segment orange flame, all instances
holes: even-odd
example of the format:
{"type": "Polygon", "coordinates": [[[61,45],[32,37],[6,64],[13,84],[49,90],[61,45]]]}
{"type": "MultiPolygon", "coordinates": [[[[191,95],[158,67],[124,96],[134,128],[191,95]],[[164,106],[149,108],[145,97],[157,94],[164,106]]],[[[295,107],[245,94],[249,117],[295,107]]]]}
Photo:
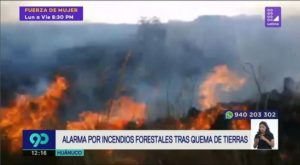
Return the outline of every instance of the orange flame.
{"type": "MultiPolygon", "coordinates": [[[[192,125],[192,129],[211,129],[212,126],[215,122],[218,116],[222,113],[225,108],[222,106],[218,104],[219,100],[217,93],[217,87],[222,86],[221,90],[227,92],[234,90],[238,90],[240,88],[245,84],[246,80],[243,78],[238,77],[238,75],[232,71],[230,71],[226,65],[218,65],[220,66],[216,66],[213,70],[213,73],[210,73],[204,83],[200,85],[199,92],[200,97],[199,102],[202,108],[207,111],[202,111],[197,118],[193,121],[192,125]]],[[[245,127],[239,127],[237,126],[241,124],[244,125],[246,124],[241,121],[233,123],[234,127],[234,129],[237,128],[243,129],[245,127]]]]}
{"type": "MultiPolygon", "coordinates": [[[[232,129],[243,130],[249,130],[250,128],[250,124],[249,120],[232,120],[231,124],[232,128],[232,129]]],[[[248,107],[243,105],[239,105],[241,106],[235,106],[231,107],[233,111],[234,110],[240,110],[247,111],[248,109],[248,107]]]]}
{"type": "Polygon", "coordinates": [[[28,95],[19,95],[11,106],[0,109],[0,127],[3,133],[10,141],[10,149],[14,152],[18,151],[21,147],[22,130],[27,129],[41,129],[53,126],[57,121],[55,114],[57,109],[59,105],[59,101],[63,96],[64,93],[67,88],[67,82],[64,77],[57,76],[54,82],[51,84],[43,95],[37,97],[33,97],[28,95]]]}
{"type": "Polygon", "coordinates": [[[135,102],[132,98],[127,96],[124,96],[112,101],[112,106],[111,108],[112,112],[109,118],[108,117],[105,113],[97,112],[86,111],[81,113],[79,116],[79,121],[67,121],[67,129],[75,130],[98,129],[124,129],[129,122],[134,121],[136,122],[137,127],[139,127],[144,123],[145,119],[145,115],[146,105],[142,103],[135,102]]]}
{"type": "Polygon", "coordinates": [[[204,111],[202,111],[199,115],[194,121],[192,125],[192,129],[205,129],[203,130],[211,129],[212,126],[215,122],[217,118],[222,112],[225,109],[219,105],[212,109],[204,111]]]}
{"type": "Polygon", "coordinates": [[[244,78],[242,78],[238,77],[238,75],[231,71],[230,71],[226,65],[219,65],[221,66],[216,66],[213,71],[213,73],[210,73],[204,83],[200,85],[199,92],[200,98],[199,103],[202,107],[204,109],[208,109],[214,106],[219,102],[219,98],[217,96],[217,87],[219,86],[223,87],[220,90],[228,92],[233,90],[237,90],[242,87],[245,83],[246,82],[244,78]]]}
{"type": "MultiPolygon", "coordinates": [[[[201,112],[197,118],[193,121],[191,130],[192,129],[202,129],[206,130],[211,129],[212,126],[215,122],[218,117],[222,114],[225,109],[232,110],[241,110],[246,111],[248,110],[247,106],[243,105],[235,106],[230,106],[225,108],[224,106],[218,105],[217,106],[211,109],[204,111],[201,112]]],[[[250,124],[249,120],[232,120],[231,123],[231,128],[237,130],[249,130],[250,128],[250,124]]]]}

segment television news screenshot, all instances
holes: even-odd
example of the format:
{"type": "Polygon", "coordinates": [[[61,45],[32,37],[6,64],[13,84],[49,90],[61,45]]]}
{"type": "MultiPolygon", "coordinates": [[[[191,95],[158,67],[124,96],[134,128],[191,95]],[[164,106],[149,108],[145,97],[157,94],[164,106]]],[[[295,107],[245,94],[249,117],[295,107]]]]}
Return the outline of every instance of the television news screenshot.
{"type": "Polygon", "coordinates": [[[219,164],[256,165],[287,165],[300,164],[300,1],[39,1],[29,0],[27,1],[1,1],[0,88],[0,165],[7,165],[171,165],[190,164],[194,165],[219,164]]]}

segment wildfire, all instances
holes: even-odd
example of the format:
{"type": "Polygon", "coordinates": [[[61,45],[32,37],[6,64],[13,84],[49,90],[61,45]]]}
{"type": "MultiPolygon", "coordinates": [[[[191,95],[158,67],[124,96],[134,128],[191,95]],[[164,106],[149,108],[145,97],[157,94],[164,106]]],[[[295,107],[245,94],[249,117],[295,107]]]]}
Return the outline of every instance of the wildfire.
{"type": "Polygon", "coordinates": [[[79,121],[67,121],[67,129],[77,130],[94,129],[124,129],[131,121],[135,121],[136,126],[139,127],[144,123],[145,119],[145,115],[146,105],[143,103],[139,103],[135,101],[130,97],[126,96],[123,96],[119,98],[119,99],[111,101],[111,114],[108,116],[107,114],[100,112],[94,112],[88,111],[82,112],[79,116],[79,121]]]}
{"type": "MultiPolygon", "coordinates": [[[[54,82],[50,84],[50,85],[43,95],[35,97],[28,95],[18,95],[18,96],[11,106],[2,108],[0,110],[0,123],[1,135],[11,143],[9,145],[12,152],[18,151],[21,147],[22,130],[27,129],[54,129],[57,125],[57,121],[56,112],[60,102],[68,86],[68,84],[64,77],[57,76],[54,82]]],[[[144,124],[146,117],[146,104],[137,102],[132,98],[127,96],[123,96],[114,100],[110,100],[107,109],[99,112],[85,111],[79,114],[79,121],[66,121],[66,129],[77,130],[116,129],[139,128],[144,124]]],[[[208,75],[207,79],[201,85],[199,89],[200,98],[199,103],[205,111],[202,111],[192,124],[192,129],[210,129],[225,108],[218,103],[219,99],[217,96],[217,87],[222,86],[221,90],[226,92],[239,89],[245,82],[245,79],[239,77],[234,72],[230,71],[226,65],[222,65],[214,68],[214,72],[208,75]]],[[[232,121],[232,129],[249,129],[249,121],[236,120],[238,121],[232,121]]],[[[166,123],[172,123],[176,129],[183,129],[187,128],[179,120],[173,119],[175,120],[169,119],[166,123]]],[[[247,110],[247,107],[231,107],[233,110],[238,109],[247,110]]]]}
{"type": "Polygon", "coordinates": [[[35,97],[28,95],[18,95],[16,99],[10,107],[0,108],[0,127],[4,136],[10,140],[10,147],[13,152],[18,151],[21,147],[22,130],[27,129],[39,129],[50,128],[58,121],[55,115],[59,105],[59,102],[63,96],[64,93],[67,88],[67,82],[64,77],[57,76],[54,82],[51,84],[43,95],[35,97]]]}
{"type": "Polygon", "coordinates": [[[232,90],[237,90],[242,87],[245,83],[246,82],[244,78],[240,78],[237,74],[232,71],[230,71],[226,65],[219,65],[221,66],[216,66],[213,71],[213,73],[210,73],[207,78],[201,86],[200,85],[199,92],[200,98],[199,103],[202,107],[204,109],[208,109],[214,106],[219,102],[219,98],[217,96],[217,87],[220,86],[222,87],[221,90],[227,92],[234,91],[232,90]]]}
{"type": "MultiPolygon", "coordinates": [[[[212,73],[210,73],[204,83],[200,85],[199,92],[200,98],[199,103],[204,110],[199,115],[194,121],[192,125],[192,129],[211,129],[211,127],[215,122],[218,116],[222,113],[225,108],[219,104],[218,105],[219,100],[218,96],[217,89],[220,85],[222,91],[229,92],[233,90],[237,90],[245,84],[246,80],[243,78],[238,77],[238,75],[232,71],[230,71],[226,65],[221,65],[214,68],[212,73]]],[[[235,121],[233,124],[234,129],[244,129],[248,128],[246,121],[235,121]]]]}
{"type": "MultiPolygon", "coordinates": [[[[244,130],[249,130],[250,128],[250,124],[248,120],[232,120],[232,127],[233,129],[244,130]]],[[[233,111],[234,110],[241,110],[246,111],[248,110],[247,106],[242,105],[240,106],[235,106],[231,107],[233,111]]]]}
{"type": "Polygon", "coordinates": [[[212,109],[204,111],[202,111],[199,115],[194,121],[192,127],[192,129],[211,129],[211,127],[215,122],[218,116],[221,114],[224,109],[224,108],[219,105],[212,109]]]}

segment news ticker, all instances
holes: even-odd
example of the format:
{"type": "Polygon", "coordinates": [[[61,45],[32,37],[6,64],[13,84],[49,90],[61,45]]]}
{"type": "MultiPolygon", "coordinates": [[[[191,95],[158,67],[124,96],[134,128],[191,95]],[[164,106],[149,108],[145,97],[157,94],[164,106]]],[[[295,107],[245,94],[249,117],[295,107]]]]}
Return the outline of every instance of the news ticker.
{"type": "MultiPolygon", "coordinates": [[[[248,130],[23,130],[23,155],[28,156],[84,156],[84,151],[87,150],[253,150],[253,144],[255,135],[258,129],[258,122],[265,120],[266,119],[251,119],[251,122],[255,123],[255,125],[251,124],[251,128],[248,130]]],[[[268,119],[269,123],[273,122],[276,126],[272,125],[272,129],[276,136],[275,138],[277,146],[278,137],[278,119],[268,119]]],[[[278,147],[273,148],[277,151],[278,147]]]]}

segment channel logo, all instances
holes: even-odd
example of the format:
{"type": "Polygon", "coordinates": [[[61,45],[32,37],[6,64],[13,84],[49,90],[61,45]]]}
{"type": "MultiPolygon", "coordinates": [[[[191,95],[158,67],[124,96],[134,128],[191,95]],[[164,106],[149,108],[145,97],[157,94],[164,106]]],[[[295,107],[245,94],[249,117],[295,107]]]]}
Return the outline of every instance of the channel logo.
{"type": "Polygon", "coordinates": [[[55,134],[55,130],[23,130],[23,149],[31,149],[35,150],[40,149],[55,149],[55,138],[56,140],[55,134]]]}
{"type": "Polygon", "coordinates": [[[41,145],[39,144],[43,145],[47,144],[49,141],[49,136],[45,133],[37,134],[39,133],[34,133],[30,135],[30,141],[34,148],[38,147],[38,145],[41,145]]]}
{"type": "Polygon", "coordinates": [[[281,27],[281,7],[265,7],[265,27],[281,27]]]}

